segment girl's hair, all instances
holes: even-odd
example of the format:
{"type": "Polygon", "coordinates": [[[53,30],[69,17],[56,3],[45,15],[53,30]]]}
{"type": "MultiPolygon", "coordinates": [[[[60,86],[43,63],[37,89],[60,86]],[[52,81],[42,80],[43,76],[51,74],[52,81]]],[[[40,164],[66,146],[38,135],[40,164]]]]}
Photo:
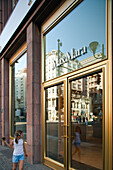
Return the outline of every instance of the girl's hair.
{"type": "Polygon", "coordinates": [[[22,135],[20,134],[24,133],[20,130],[19,130],[15,132],[15,141],[17,145],[18,143],[18,137],[22,135]]]}

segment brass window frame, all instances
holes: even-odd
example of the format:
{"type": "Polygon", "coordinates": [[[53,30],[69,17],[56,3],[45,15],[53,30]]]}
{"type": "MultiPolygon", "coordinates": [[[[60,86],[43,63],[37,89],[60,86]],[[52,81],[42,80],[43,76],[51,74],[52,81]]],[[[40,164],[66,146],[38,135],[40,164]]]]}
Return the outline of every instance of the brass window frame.
{"type": "MultiPolygon", "coordinates": [[[[21,55],[24,55],[27,51],[27,43],[24,43],[12,57],[10,58],[9,63],[9,133],[10,139],[14,139],[15,138],[11,136],[11,120],[12,122],[11,117],[11,108],[12,94],[11,96],[12,93],[12,89],[11,91],[12,87],[11,89],[12,83],[12,66],[15,62],[17,60],[23,56],[21,55]]],[[[24,123],[27,124],[27,123],[28,122],[24,123]]]]}

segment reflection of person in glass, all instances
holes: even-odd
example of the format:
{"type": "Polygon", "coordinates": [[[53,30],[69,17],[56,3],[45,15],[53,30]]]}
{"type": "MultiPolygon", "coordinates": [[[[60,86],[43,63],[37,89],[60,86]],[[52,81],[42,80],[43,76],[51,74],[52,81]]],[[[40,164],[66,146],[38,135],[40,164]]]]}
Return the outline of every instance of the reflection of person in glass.
{"type": "Polygon", "coordinates": [[[80,143],[81,141],[80,140],[81,130],[79,126],[76,126],[75,130],[75,134],[73,135],[75,135],[74,142],[75,146],[75,150],[72,154],[72,156],[77,153],[78,153],[79,160],[81,161],[81,156],[80,147],[80,143]]]}

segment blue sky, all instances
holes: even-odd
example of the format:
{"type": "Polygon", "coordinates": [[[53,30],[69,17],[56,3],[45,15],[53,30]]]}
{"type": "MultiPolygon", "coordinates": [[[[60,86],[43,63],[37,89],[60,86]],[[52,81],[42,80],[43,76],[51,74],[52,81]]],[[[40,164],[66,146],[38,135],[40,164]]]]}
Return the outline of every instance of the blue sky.
{"type": "Polygon", "coordinates": [[[18,70],[24,70],[22,69],[27,68],[27,53],[25,53],[18,61],[18,63],[15,63],[15,73],[18,73],[18,70]]]}
{"type": "MultiPolygon", "coordinates": [[[[47,53],[54,49],[57,50],[58,48],[57,38],[58,40],[59,38],[62,43],[61,51],[64,53],[69,52],[70,52],[72,48],[75,48],[76,50],[84,46],[86,46],[88,47],[91,42],[94,41],[98,41],[101,47],[103,43],[106,50],[106,13],[105,0],[83,0],[76,8],[49,32],[46,36],[46,53],[47,53]]],[[[92,55],[88,50],[88,55],[90,55],[91,56],[92,55]]],[[[101,48],[97,50],[101,52],[101,48]]],[[[88,57],[85,55],[84,54],[84,58],[88,57]]]]}

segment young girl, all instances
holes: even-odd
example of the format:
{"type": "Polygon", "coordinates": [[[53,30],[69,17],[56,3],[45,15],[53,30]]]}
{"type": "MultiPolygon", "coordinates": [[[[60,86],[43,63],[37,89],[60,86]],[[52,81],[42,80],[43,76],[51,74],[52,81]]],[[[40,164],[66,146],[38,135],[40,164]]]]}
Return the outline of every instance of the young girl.
{"type": "Polygon", "coordinates": [[[13,163],[13,170],[17,170],[16,169],[19,162],[19,170],[23,170],[24,162],[24,154],[26,158],[27,156],[25,146],[25,144],[23,138],[23,132],[20,130],[18,130],[15,134],[15,138],[16,139],[12,140],[11,144],[7,143],[6,139],[5,138],[4,136],[2,139],[6,145],[10,148],[12,147],[14,148],[12,161],[13,163]]]}

